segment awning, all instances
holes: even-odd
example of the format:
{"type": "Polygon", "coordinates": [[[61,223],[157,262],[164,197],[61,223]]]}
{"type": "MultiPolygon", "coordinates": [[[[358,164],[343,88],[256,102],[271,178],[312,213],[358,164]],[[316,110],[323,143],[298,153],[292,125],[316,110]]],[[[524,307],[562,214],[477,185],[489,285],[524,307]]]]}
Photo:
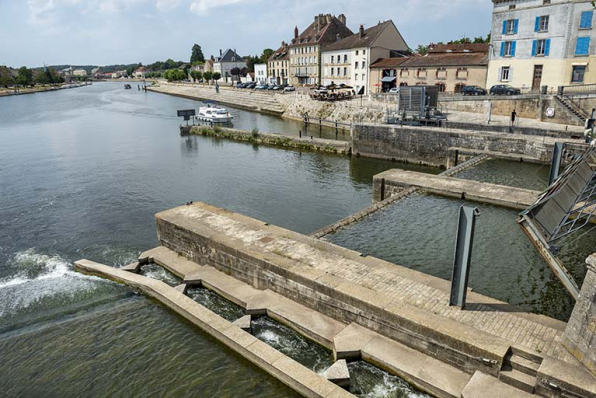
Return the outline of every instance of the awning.
{"type": "Polygon", "coordinates": [[[390,83],[395,81],[396,79],[396,77],[395,76],[391,77],[393,76],[386,76],[388,77],[383,77],[381,81],[385,83],[390,83]]]}

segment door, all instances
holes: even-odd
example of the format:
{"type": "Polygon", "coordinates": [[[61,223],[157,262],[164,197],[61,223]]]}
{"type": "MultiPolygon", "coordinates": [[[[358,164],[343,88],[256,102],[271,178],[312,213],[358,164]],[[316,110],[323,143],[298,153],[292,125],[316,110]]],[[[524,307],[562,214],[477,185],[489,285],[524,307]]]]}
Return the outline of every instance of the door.
{"type": "Polygon", "coordinates": [[[532,87],[532,91],[538,91],[540,90],[542,75],[543,70],[543,66],[541,65],[535,65],[534,67],[533,80],[532,87]]]}

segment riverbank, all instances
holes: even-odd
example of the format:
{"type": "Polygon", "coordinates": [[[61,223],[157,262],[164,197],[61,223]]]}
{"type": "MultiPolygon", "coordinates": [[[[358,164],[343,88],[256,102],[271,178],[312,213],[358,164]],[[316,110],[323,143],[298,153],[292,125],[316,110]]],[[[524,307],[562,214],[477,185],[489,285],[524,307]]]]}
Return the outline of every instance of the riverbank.
{"type": "Polygon", "coordinates": [[[191,126],[181,126],[181,133],[195,135],[222,138],[254,144],[280,147],[290,149],[306,150],[313,151],[336,154],[347,155],[351,155],[351,147],[349,142],[320,139],[321,138],[305,138],[285,136],[280,134],[262,133],[257,130],[249,131],[223,127],[191,126]]]}

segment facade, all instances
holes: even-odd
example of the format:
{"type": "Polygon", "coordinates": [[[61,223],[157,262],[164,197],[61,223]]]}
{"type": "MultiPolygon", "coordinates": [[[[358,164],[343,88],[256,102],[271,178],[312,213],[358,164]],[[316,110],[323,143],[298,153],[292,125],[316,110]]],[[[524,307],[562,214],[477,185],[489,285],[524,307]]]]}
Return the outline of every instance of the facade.
{"type": "Polygon", "coordinates": [[[227,82],[231,81],[235,78],[239,79],[240,76],[233,77],[231,73],[232,69],[236,68],[241,69],[245,68],[247,65],[245,59],[237,54],[234,50],[229,49],[224,52],[220,51],[220,56],[215,59],[213,65],[213,72],[219,72],[224,80],[227,82]]]}
{"type": "Polygon", "coordinates": [[[290,59],[289,54],[289,48],[288,43],[282,42],[280,47],[268,60],[268,69],[269,73],[268,78],[269,83],[276,84],[288,84],[289,78],[290,77],[289,68],[290,59]]]}
{"type": "Polygon", "coordinates": [[[204,65],[203,66],[203,72],[214,72],[214,60],[212,56],[212,59],[210,59],[206,60],[204,65]]]}
{"type": "Polygon", "coordinates": [[[369,86],[370,66],[377,59],[406,54],[408,53],[408,46],[393,22],[390,20],[365,30],[361,25],[358,32],[324,47],[322,57],[322,84],[326,86],[332,84],[345,84],[354,88],[355,93],[367,94],[371,91],[369,86]]]}
{"type": "Polygon", "coordinates": [[[314,17],[314,22],[300,34],[296,26],[294,36],[289,46],[290,56],[289,74],[290,72],[290,83],[296,85],[314,85],[321,84],[321,60],[322,52],[326,46],[354,34],[346,25],[346,18],[343,14],[336,17],[330,14],[320,14],[314,17]]]}
{"type": "Polygon", "coordinates": [[[256,64],[254,65],[255,75],[255,81],[259,83],[267,83],[268,79],[267,66],[267,64],[256,64]]]}
{"type": "Polygon", "coordinates": [[[144,79],[146,76],[147,71],[145,67],[142,66],[135,70],[133,74],[135,78],[144,79]]]}
{"type": "Polygon", "coordinates": [[[86,77],[87,75],[87,71],[83,69],[77,69],[73,71],[73,75],[75,76],[82,77],[86,77]]]}
{"type": "Polygon", "coordinates": [[[493,0],[494,6],[492,28],[492,47],[487,82],[487,86],[506,83],[527,91],[539,90],[541,86],[548,86],[551,90],[564,85],[592,83],[596,83],[596,68],[588,66],[596,53],[596,33],[594,27],[594,7],[591,1],[582,0],[493,0]]]}
{"type": "Polygon", "coordinates": [[[437,45],[431,48],[428,54],[424,56],[414,56],[405,58],[383,59],[377,61],[371,67],[371,85],[374,89],[373,92],[385,92],[397,86],[432,85],[438,86],[440,92],[452,92],[459,93],[466,85],[474,85],[484,88],[486,83],[488,64],[488,55],[490,46],[486,44],[449,44],[445,45],[437,45]]]}

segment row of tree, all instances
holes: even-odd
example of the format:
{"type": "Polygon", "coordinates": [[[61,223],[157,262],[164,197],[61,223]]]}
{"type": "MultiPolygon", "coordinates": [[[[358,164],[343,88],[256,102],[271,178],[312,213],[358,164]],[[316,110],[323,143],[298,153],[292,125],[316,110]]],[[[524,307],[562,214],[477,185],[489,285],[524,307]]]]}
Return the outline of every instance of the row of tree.
{"type": "Polygon", "coordinates": [[[212,72],[208,71],[204,72],[193,70],[190,73],[190,77],[192,78],[193,82],[201,81],[205,81],[209,82],[213,80],[217,81],[222,78],[221,73],[217,72],[212,72]]]}
{"type": "MultiPolygon", "coordinates": [[[[481,43],[490,43],[491,37],[490,32],[486,38],[482,37],[476,37],[472,39],[468,37],[465,37],[461,39],[449,41],[447,44],[463,44],[472,43],[476,44],[481,43]]],[[[430,45],[419,45],[415,51],[417,53],[421,55],[426,55],[430,50],[430,45]]],[[[441,45],[446,44],[443,42],[438,42],[437,45],[441,45]]]]}
{"type": "Polygon", "coordinates": [[[36,70],[35,71],[24,66],[19,69],[15,78],[8,67],[2,66],[0,69],[0,87],[7,87],[16,85],[23,86],[33,86],[36,84],[46,85],[47,84],[59,84],[64,83],[64,79],[51,68],[47,68],[36,70]]]}

